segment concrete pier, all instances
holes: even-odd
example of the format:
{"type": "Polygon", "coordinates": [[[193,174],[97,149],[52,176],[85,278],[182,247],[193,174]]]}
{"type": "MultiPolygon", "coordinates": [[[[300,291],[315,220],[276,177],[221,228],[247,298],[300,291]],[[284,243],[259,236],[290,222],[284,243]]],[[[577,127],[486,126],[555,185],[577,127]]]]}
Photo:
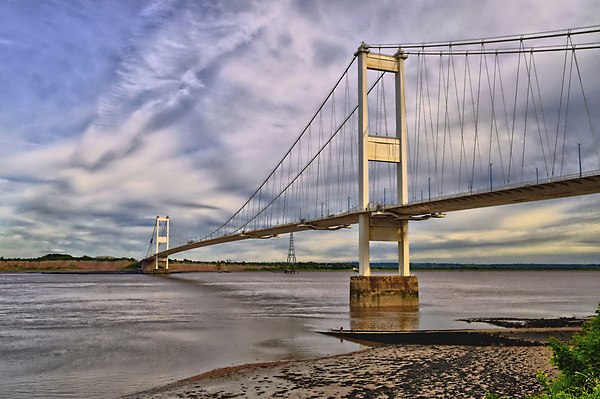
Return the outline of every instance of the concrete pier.
{"type": "Polygon", "coordinates": [[[408,310],[417,310],[419,306],[418,287],[418,280],[416,276],[409,276],[392,275],[388,276],[352,276],[350,283],[350,308],[392,307],[408,310]]]}
{"type": "Polygon", "coordinates": [[[141,261],[142,271],[143,273],[152,274],[169,274],[169,268],[164,258],[162,258],[157,261],[152,259],[150,262],[146,261],[141,261]]]}

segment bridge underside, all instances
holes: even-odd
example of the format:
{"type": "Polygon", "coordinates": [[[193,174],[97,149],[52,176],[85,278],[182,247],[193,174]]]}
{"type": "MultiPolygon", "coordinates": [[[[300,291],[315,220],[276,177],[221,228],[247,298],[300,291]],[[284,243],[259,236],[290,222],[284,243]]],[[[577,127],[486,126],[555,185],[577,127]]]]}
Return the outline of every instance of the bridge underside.
{"type": "Polygon", "coordinates": [[[311,230],[335,230],[358,223],[360,213],[370,213],[372,219],[382,224],[391,224],[396,223],[400,220],[421,220],[437,214],[456,211],[545,200],[600,193],[600,173],[586,176],[577,177],[484,192],[464,193],[428,201],[418,202],[405,205],[388,206],[384,208],[375,208],[362,212],[356,211],[332,216],[324,218],[281,225],[274,227],[201,240],[167,250],[141,261],[145,263],[153,261],[156,256],[163,257],[192,249],[248,239],[265,239],[274,237],[280,234],[311,230]]]}

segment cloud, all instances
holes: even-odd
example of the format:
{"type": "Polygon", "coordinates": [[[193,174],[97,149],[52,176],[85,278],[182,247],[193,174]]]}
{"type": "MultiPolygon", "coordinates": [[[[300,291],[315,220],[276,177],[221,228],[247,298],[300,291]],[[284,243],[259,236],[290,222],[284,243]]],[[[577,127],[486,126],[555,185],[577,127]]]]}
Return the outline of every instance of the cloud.
{"type": "Polygon", "coordinates": [[[585,259],[592,264],[599,254],[597,247],[593,242],[598,232],[598,218],[587,203],[595,203],[600,199],[599,194],[575,199],[564,199],[457,212],[448,215],[446,219],[415,223],[411,240],[411,250],[416,261],[444,261],[444,259],[453,259],[457,262],[476,263],[503,262],[503,263],[526,262],[539,263],[543,262],[578,263],[585,259]],[[591,220],[584,215],[588,213],[594,214],[591,220]],[[435,223],[435,227],[427,228],[427,226],[435,223]]]}
{"type": "MultiPolygon", "coordinates": [[[[92,5],[86,2],[0,5],[0,110],[0,200],[0,256],[37,256],[57,248],[75,254],[145,256],[155,215],[169,215],[180,239],[199,238],[215,229],[244,203],[299,134],[362,40],[373,43],[439,40],[480,37],[592,24],[598,5],[592,1],[579,6],[585,13],[573,12],[570,5],[512,1],[477,3],[463,1],[404,3],[393,1],[316,2],[296,1],[205,2],[175,1],[109,2],[92,5]]],[[[549,205],[514,207],[510,211],[484,210],[452,214],[446,219],[410,226],[414,259],[504,259],[516,254],[521,259],[552,258],[562,243],[570,243],[570,254],[580,260],[597,258],[592,245],[598,234],[595,195],[588,200],[564,200],[549,205]],[[560,229],[560,225],[580,222],[577,235],[560,229]]],[[[297,234],[297,251],[300,260],[355,260],[358,233],[353,229],[339,232],[297,234]]],[[[270,241],[253,241],[183,253],[182,257],[205,259],[274,260],[286,258],[288,238],[270,241]]],[[[373,244],[373,260],[387,260],[395,258],[394,245],[373,244]]],[[[584,147],[584,166],[593,167],[591,146],[584,147]]],[[[567,149],[569,171],[576,167],[574,147],[567,149]]],[[[599,92],[590,92],[589,98],[598,98],[599,92]]]]}
{"type": "Polygon", "coordinates": [[[499,226],[500,227],[506,230],[517,230],[526,231],[530,229],[538,229],[556,224],[564,220],[567,214],[568,205],[566,202],[552,206],[546,206],[534,209],[528,209],[524,207],[517,209],[510,213],[510,216],[503,219],[499,226]]]}

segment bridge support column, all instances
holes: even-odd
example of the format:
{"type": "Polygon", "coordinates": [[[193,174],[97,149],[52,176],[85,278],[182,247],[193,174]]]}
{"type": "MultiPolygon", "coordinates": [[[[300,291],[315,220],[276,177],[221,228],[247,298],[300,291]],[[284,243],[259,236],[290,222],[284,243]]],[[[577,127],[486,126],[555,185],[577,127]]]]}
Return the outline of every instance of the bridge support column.
{"type": "Polygon", "coordinates": [[[406,277],[410,276],[409,246],[408,227],[408,220],[404,220],[400,222],[400,233],[401,239],[398,243],[399,274],[406,277]]]}
{"type": "Polygon", "coordinates": [[[397,197],[401,204],[408,204],[406,107],[404,87],[404,60],[408,57],[400,50],[393,56],[378,54],[371,54],[368,46],[363,43],[356,53],[358,60],[358,112],[359,206],[362,212],[359,216],[359,276],[351,277],[350,288],[350,307],[384,307],[418,308],[418,282],[416,276],[410,276],[408,221],[386,212],[385,205],[372,209],[369,200],[369,174],[368,165],[369,161],[395,163],[397,168],[397,197]],[[368,87],[367,70],[375,70],[395,74],[396,130],[395,137],[370,136],[368,122],[368,87]],[[369,241],[394,241],[398,243],[398,276],[371,276],[369,241]]]}
{"type": "Polygon", "coordinates": [[[370,220],[369,214],[360,214],[359,217],[359,276],[371,276],[370,265],[370,250],[369,245],[370,241],[369,237],[370,231],[370,220]]]}

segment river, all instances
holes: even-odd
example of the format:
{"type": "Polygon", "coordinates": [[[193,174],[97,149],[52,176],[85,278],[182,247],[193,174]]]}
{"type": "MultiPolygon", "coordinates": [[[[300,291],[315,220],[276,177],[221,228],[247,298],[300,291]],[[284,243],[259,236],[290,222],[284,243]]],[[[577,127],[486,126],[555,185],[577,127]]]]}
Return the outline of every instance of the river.
{"type": "Polygon", "coordinates": [[[241,273],[195,273],[164,276],[129,274],[0,274],[0,397],[89,398],[108,398],[155,387],[219,367],[255,362],[295,358],[307,358],[347,352],[359,349],[359,345],[338,340],[314,332],[331,328],[358,329],[445,329],[491,327],[483,324],[461,322],[456,319],[475,317],[521,317],[540,318],[586,316],[593,314],[600,299],[600,271],[454,271],[417,271],[420,288],[420,308],[418,312],[385,312],[358,314],[349,311],[349,272],[305,272],[290,274],[263,272],[241,273]]]}

